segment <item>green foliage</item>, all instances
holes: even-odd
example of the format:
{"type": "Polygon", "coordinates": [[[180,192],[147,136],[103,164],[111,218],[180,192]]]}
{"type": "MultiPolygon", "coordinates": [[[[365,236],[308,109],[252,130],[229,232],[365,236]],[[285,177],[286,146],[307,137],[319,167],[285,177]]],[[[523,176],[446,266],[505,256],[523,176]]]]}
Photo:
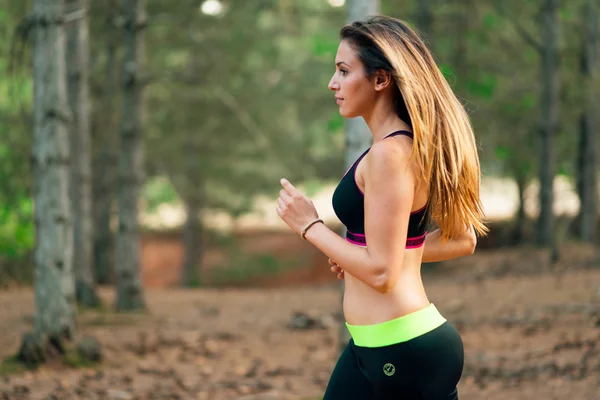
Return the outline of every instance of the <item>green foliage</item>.
{"type": "Polygon", "coordinates": [[[288,260],[282,261],[267,253],[250,254],[238,248],[232,248],[229,254],[229,258],[225,263],[211,268],[209,280],[212,285],[219,286],[234,285],[239,283],[246,282],[254,278],[267,277],[292,269],[298,265],[298,261],[294,260],[288,260]]]}
{"type": "Polygon", "coordinates": [[[33,220],[33,209],[31,199],[23,198],[17,206],[18,208],[13,208],[9,205],[0,206],[0,258],[9,259],[15,259],[23,257],[33,249],[35,236],[33,220]]]}
{"type": "Polygon", "coordinates": [[[180,197],[171,183],[166,177],[154,177],[147,182],[143,189],[144,190],[143,194],[145,201],[147,211],[151,213],[156,211],[161,204],[175,204],[180,202],[180,197]]]}
{"type": "Polygon", "coordinates": [[[530,93],[526,93],[523,97],[521,101],[521,106],[522,110],[526,110],[532,108],[538,104],[538,97],[534,95],[536,94],[530,93]]]}
{"type": "Polygon", "coordinates": [[[203,287],[203,280],[200,273],[196,271],[189,279],[187,283],[187,287],[192,288],[199,288],[203,287]]]}
{"type": "Polygon", "coordinates": [[[495,157],[500,160],[504,161],[508,159],[511,155],[511,151],[509,147],[500,145],[495,147],[495,157]]]}
{"type": "Polygon", "coordinates": [[[320,33],[316,33],[311,36],[312,44],[312,51],[315,56],[320,57],[324,57],[330,61],[334,58],[337,52],[339,41],[337,37],[325,36],[320,33]]]}
{"type": "Polygon", "coordinates": [[[0,145],[0,262],[7,268],[7,264],[16,267],[4,272],[13,278],[29,275],[15,265],[15,261],[26,258],[33,248],[34,240],[33,207],[31,199],[30,161],[31,147],[31,127],[30,104],[32,100],[32,86],[30,73],[26,58],[17,53],[11,53],[11,47],[20,48],[20,43],[8,39],[13,37],[13,32],[19,20],[25,13],[24,5],[5,1],[0,8],[0,32],[5,39],[0,45],[0,138],[2,138],[0,145]]]}
{"type": "Polygon", "coordinates": [[[343,129],[344,125],[345,122],[343,117],[338,113],[340,112],[336,112],[329,120],[327,126],[327,131],[331,133],[335,133],[339,132],[343,129]]]}
{"type": "Polygon", "coordinates": [[[68,349],[64,356],[63,360],[63,364],[72,368],[90,368],[97,367],[101,366],[101,363],[93,361],[88,358],[83,356],[77,349],[68,349]]]}
{"type": "Polygon", "coordinates": [[[496,28],[499,24],[499,17],[493,12],[489,11],[484,14],[484,15],[482,19],[483,26],[487,29],[492,29],[496,28]]]}
{"type": "Polygon", "coordinates": [[[454,71],[452,70],[451,66],[444,64],[440,64],[439,66],[440,70],[447,81],[452,84],[451,82],[455,77],[454,71]]]}
{"type": "Polygon", "coordinates": [[[319,180],[313,179],[314,180],[309,180],[304,182],[303,184],[303,188],[305,192],[308,197],[312,197],[316,195],[323,186],[323,182],[319,180]]]}
{"type": "Polygon", "coordinates": [[[0,365],[0,377],[4,377],[21,374],[27,371],[36,369],[32,366],[27,366],[27,365],[19,361],[17,355],[13,355],[5,358],[0,365]]]}
{"type": "MultiPolygon", "coordinates": [[[[322,177],[324,172],[333,176],[341,172],[330,167],[344,154],[337,134],[342,132],[343,118],[330,116],[338,112],[327,85],[334,68],[334,58],[338,43],[337,31],[344,21],[343,10],[336,11],[339,25],[325,24],[325,18],[332,21],[331,15],[315,14],[315,9],[335,10],[318,2],[290,3],[280,7],[275,3],[259,8],[254,2],[235,2],[220,19],[189,13],[182,4],[174,18],[177,28],[165,33],[163,28],[150,26],[148,31],[151,68],[176,78],[157,82],[149,87],[149,124],[152,128],[148,142],[148,161],[152,169],[167,176],[182,200],[200,198],[205,206],[239,215],[249,210],[255,195],[278,192],[280,177],[285,176],[294,182],[322,177]],[[173,59],[183,61],[180,66],[173,59]]],[[[164,3],[150,2],[151,12],[173,12],[171,8],[163,9],[164,3]]]]}
{"type": "Polygon", "coordinates": [[[484,99],[490,99],[493,97],[495,88],[497,83],[496,77],[490,74],[484,74],[476,79],[468,80],[468,89],[470,94],[484,99]]]}
{"type": "Polygon", "coordinates": [[[559,163],[557,169],[557,176],[569,178],[571,178],[575,177],[575,173],[573,164],[571,163],[559,163]]]}
{"type": "Polygon", "coordinates": [[[92,308],[87,307],[82,305],[79,302],[77,305],[77,315],[80,316],[89,314],[98,315],[105,315],[112,312],[112,311],[106,303],[101,301],[98,307],[92,308]]]}
{"type": "Polygon", "coordinates": [[[573,19],[574,16],[572,12],[567,8],[561,8],[560,13],[561,19],[565,21],[569,21],[573,19]]]}

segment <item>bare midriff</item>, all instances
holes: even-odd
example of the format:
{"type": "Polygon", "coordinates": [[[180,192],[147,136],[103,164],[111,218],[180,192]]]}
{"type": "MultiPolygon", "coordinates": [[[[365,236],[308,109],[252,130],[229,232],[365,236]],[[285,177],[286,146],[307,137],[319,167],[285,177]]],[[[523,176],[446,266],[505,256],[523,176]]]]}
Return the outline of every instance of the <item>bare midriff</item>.
{"type": "Polygon", "coordinates": [[[343,311],[346,322],[351,325],[371,325],[388,321],[428,307],[430,303],[425,292],[421,276],[421,262],[424,246],[414,249],[406,249],[403,264],[397,267],[400,271],[398,278],[393,288],[386,293],[381,293],[346,272],[344,274],[345,281],[344,286],[343,311]]]}

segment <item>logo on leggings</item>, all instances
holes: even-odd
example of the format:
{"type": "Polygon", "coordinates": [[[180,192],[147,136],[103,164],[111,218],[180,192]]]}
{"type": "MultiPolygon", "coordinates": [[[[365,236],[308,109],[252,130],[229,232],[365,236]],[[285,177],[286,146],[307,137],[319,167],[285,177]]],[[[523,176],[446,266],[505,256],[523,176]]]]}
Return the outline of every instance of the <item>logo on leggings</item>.
{"type": "Polygon", "coordinates": [[[395,371],[395,369],[394,365],[390,363],[386,363],[383,367],[383,371],[385,375],[390,376],[394,375],[395,371]]]}

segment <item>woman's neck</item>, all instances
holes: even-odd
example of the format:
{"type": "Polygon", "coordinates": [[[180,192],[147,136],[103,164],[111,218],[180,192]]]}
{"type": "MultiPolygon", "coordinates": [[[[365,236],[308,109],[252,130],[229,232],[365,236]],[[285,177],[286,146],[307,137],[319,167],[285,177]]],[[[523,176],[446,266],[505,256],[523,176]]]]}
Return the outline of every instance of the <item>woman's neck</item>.
{"type": "Polygon", "coordinates": [[[383,101],[376,102],[370,113],[363,116],[364,119],[370,130],[373,137],[373,144],[381,140],[386,136],[393,132],[400,130],[410,130],[410,127],[403,121],[397,115],[392,102],[381,99],[383,101]]]}

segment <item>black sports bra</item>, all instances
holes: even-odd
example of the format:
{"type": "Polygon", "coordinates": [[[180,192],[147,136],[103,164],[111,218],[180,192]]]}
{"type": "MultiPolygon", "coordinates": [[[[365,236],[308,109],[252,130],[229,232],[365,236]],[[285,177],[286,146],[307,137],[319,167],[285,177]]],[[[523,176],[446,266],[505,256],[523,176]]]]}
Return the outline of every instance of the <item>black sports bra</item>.
{"type": "MultiPolygon", "coordinates": [[[[346,227],[346,240],[354,244],[361,246],[366,246],[366,240],[364,226],[364,195],[357,185],[355,177],[357,166],[371,148],[369,148],[357,159],[344,175],[333,193],[332,201],[333,209],[340,220],[346,227]]],[[[413,212],[412,212],[409,219],[406,248],[416,248],[420,247],[424,244],[427,231],[427,225],[423,218],[427,210],[428,204],[421,209],[413,212]]],[[[414,135],[410,132],[401,130],[391,133],[384,138],[400,135],[408,136],[412,139],[414,135]]]]}

